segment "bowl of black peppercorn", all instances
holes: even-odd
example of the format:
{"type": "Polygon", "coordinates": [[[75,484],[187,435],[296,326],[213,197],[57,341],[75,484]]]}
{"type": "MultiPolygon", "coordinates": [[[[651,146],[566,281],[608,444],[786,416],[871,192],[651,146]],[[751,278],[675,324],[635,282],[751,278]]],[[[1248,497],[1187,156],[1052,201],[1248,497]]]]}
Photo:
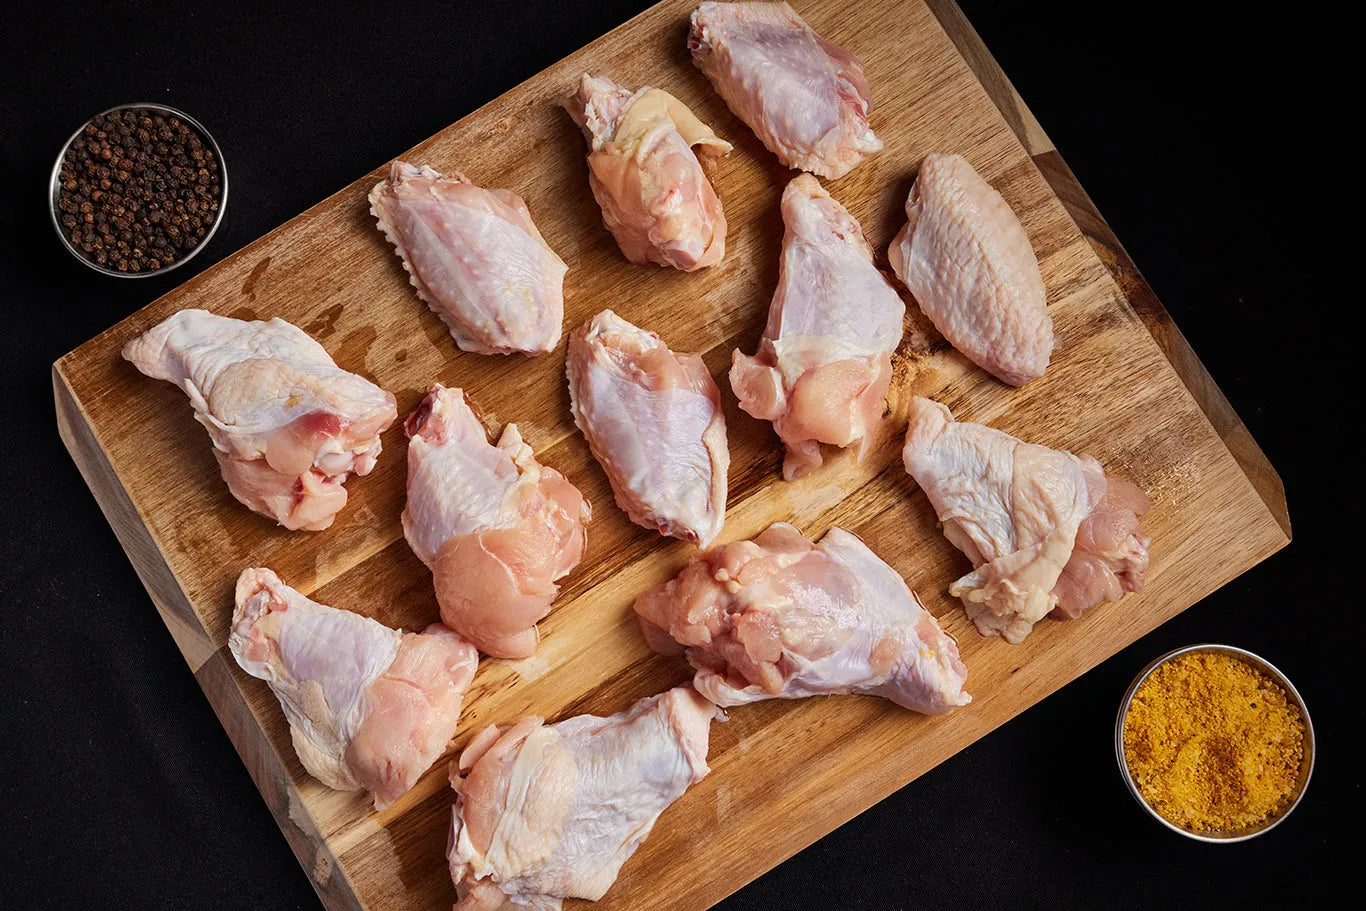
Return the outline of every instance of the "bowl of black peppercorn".
{"type": "Polygon", "coordinates": [[[203,125],[180,110],[154,103],[136,103],[117,106],[94,116],[70,137],[58,157],[51,174],[50,205],[53,224],[65,247],[85,265],[103,274],[127,278],[157,276],[186,263],[207,245],[224,217],[229,185],[221,149],[203,125]]]}

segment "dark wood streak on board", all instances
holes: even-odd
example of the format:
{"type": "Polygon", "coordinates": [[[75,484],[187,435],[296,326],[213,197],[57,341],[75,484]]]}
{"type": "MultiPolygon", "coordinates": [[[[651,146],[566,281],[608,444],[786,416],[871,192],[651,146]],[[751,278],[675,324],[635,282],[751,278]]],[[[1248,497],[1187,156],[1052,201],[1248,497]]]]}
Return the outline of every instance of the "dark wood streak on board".
{"type": "Polygon", "coordinates": [[[242,283],[241,293],[253,301],[255,298],[255,289],[256,285],[264,275],[270,264],[270,257],[266,256],[261,259],[251,271],[246,280],[242,283]]]}

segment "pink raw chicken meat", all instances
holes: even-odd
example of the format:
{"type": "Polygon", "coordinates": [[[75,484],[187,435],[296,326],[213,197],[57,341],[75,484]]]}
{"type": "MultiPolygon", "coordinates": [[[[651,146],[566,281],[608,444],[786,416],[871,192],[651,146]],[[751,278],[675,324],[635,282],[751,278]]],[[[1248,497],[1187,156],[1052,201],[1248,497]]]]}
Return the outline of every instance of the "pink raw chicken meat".
{"type": "Polygon", "coordinates": [[[409,438],[407,503],[402,519],[405,536],[416,555],[432,569],[442,620],[490,656],[521,659],[534,653],[539,638],[535,624],[546,615],[559,588],[555,583],[579,563],[586,545],[585,527],[592,511],[578,490],[558,472],[539,463],[513,423],[505,427],[496,445],[489,443],[484,427],[464,399],[462,389],[436,386],[404,425],[409,438]]]}
{"type": "Polygon", "coordinates": [[[613,884],[621,867],[646,838],[662,812],[705,774],[710,725],[717,708],[685,685],[642,700],[610,718],[581,715],[547,726],[540,717],[526,717],[514,724],[489,727],[473,738],[451,770],[455,796],[447,857],[458,897],[456,911],[528,910],[559,911],[564,898],[600,899],[613,884]]]}
{"type": "Polygon", "coordinates": [[[984,425],[954,421],[948,407],[918,396],[912,400],[904,454],[906,469],[926,494],[937,513],[946,537],[973,562],[975,570],[954,582],[949,593],[961,599],[968,614],[983,635],[997,635],[1018,644],[1046,614],[1061,619],[1075,618],[1092,605],[1141,590],[1149,562],[1147,538],[1138,520],[1149,508],[1148,496],[1132,483],[1105,472],[1094,458],[1027,443],[984,425]]]}
{"type": "Polygon", "coordinates": [[[781,199],[785,228],[777,287],[758,352],[753,357],[735,352],[730,381],[741,408],[758,419],[770,421],[788,449],[782,470],[786,479],[801,477],[822,464],[821,443],[844,447],[859,443],[861,457],[881,416],[892,373],[890,356],[901,340],[905,306],[885,276],[874,266],[870,248],[857,221],[809,175],[800,175],[789,183],[781,199]]]}
{"type": "Polygon", "coordinates": [[[509,190],[479,188],[457,171],[444,175],[425,165],[420,168],[395,160],[389,179],[378,183],[369,195],[371,210],[387,239],[394,245],[419,296],[445,322],[460,349],[479,354],[541,353],[554,349],[561,338],[564,307],[562,287],[567,267],[542,238],[521,198],[509,190]]]}
{"type": "Polygon", "coordinates": [[[617,503],[636,524],[706,547],[721,531],[725,510],[729,456],[719,391],[699,354],[674,354],[655,334],[644,331],[606,309],[569,336],[567,370],[573,416],[611,483],[617,503]]]}
{"type": "Polygon", "coordinates": [[[607,225],[625,256],[634,263],[650,262],[689,272],[716,264],[725,254],[726,223],[720,201],[704,173],[699,157],[714,161],[727,156],[732,149],[673,95],[647,86],[633,92],[606,78],[583,74],[578,92],[564,103],[571,117],[582,129],[590,145],[588,160],[590,185],[607,225]]]}
{"type": "Polygon", "coordinates": [[[1055,342],[1052,322],[1047,310],[1045,286],[1028,235],[1004,199],[959,155],[932,153],[924,158],[906,204],[908,223],[893,241],[888,251],[891,265],[944,338],[976,364],[1007,384],[1019,386],[1044,375],[1055,342]]]}
{"type": "Polygon", "coordinates": [[[834,179],[843,176],[866,156],[884,148],[869,126],[867,116],[870,105],[869,85],[860,62],[854,55],[818,36],[787,3],[744,2],[736,3],[705,2],[692,15],[688,45],[694,62],[734,112],[785,165],[834,179]]]}
{"type": "Polygon", "coordinates": [[[751,541],[725,544],[691,560],[676,578],[641,595],[634,604],[646,640],[658,653],[685,654],[696,670],[694,687],[719,706],[734,706],[770,698],[797,698],[819,694],[852,693],[880,696],[906,708],[928,714],[943,714],[971,701],[964,688],[967,672],[953,637],[943,631],[900,576],[854,535],[834,527],[815,546],[792,525],[778,522],[751,541]]]}
{"type": "Polygon", "coordinates": [[[236,661],[248,674],[268,682],[288,719],[295,750],[307,772],[329,787],[345,791],[369,790],[379,811],[404,794],[446,749],[457,728],[463,697],[474,677],[478,656],[473,646],[441,624],[432,624],[422,633],[404,633],[357,614],[316,603],[283,583],[271,569],[257,568],[244,570],[238,581],[229,647],[236,661]]]}
{"type": "Polygon", "coordinates": [[[361,377],[338,368],[322,346],[300,329],[281,319],[247,322],[194,309],[180,311],[125,345],[121,355],[146,375],[174,383],[188,395],[198,421],[208,430],[223,479],[234,497],[254,511],[272,518],[290,530],[320,530],[329,527],[348,498],[343,484],[351,474],[366,475],[372,470],[382,449],[379,434],[397,419],[395,397],[361,377]]]}

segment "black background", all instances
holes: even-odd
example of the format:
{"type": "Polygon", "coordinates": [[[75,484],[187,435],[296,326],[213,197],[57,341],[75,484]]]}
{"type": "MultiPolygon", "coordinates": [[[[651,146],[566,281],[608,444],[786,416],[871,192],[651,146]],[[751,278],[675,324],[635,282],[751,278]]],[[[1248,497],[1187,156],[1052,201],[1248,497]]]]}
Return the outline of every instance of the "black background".
{"type": "MultiPolygon", "coordinates": [[[[1360,348],[1359,293],[1327,293],[1323,276],[1356,276],[1360,251],[1331,251],[1330,211],[1355,212],[1346,200],[1355,152],[1339,153],[1308,99],[1333,92],[1314,59],[1328,53],[1288,9],[1273,17],[1192,15],[1189,4],[1157,0],[1114,12],[1107,3],[963,2],[964,9],[1284,478],[1296,537],[1286,550],[727,900],[725,909],[1025,906],[1299,905],[1324,896],[1345,868],[1334,824],[1360,808],[1360,760],[1344,747],[1360,723],[1358,666],[1359,452],[1346,442],[1360,348]],[[1302,807],[1270,836],[1237,846],[1206,847],[1168,833],[1144,816],[1119,783],[1111,746],[1113,714],[1124,685],[1148,659],[1169,648],[1207,639],[1241,645],[1268,657],[1295,679],[1314,714],[1320,747],[1315,780],[1302,807]]],[[[52,415],[49,366],[54,359],[204,268],[639,11],[643,2],[338,3],[326,4],[8,3],[0,29],[0,280],[4,454],[0,467],[0,656],[4,669],[0,739],[0,908],[316,908],[311,889],[59,440],[52,415]],[[69,260],[49,226],[43,190],[60,143],[88,116],[116,103],[160,100],[191,112],[216,133],[233,181],[227,223],[201,257],[171,276],[129,283],[103,278],[69,260]]]]}

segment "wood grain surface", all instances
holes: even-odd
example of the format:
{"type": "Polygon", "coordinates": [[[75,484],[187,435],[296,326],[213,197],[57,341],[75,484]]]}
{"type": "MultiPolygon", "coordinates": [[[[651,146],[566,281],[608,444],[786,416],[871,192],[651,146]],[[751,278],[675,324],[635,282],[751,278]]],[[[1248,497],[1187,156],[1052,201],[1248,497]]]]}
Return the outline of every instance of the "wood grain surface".
{"type": "MultiPolygon", "coordinates": [[[[903,220],[902,207],[921,156],[933,150],[963,153],[1018,212],[1039,256],[1060,343],[1046,377],[1016,391],[999,384],[949,349],[912,304],[879,439],[861,465],[843,453],[801,482],[780,480],[781,446],[769,427],[738,411],[724,378],[733,348],[755,349],[776,279],[781,229],[777,200],[790,176],[728,110],[689,61],[684,42],[691,0],[667,0],[402,155],[522,194],[546,239],[571,267],[566,282],[566,332],[608,305],[680,350],[700,350],[723,389],[732,458],[725,541],[751,536],[773,521],[789,520],[814,537],[836,524],[855,532],[903,575],[960,644],[975,702],[947,718],[925,719],[873,698],[839,697],[743,706],[712,729],[711,774],[669,809],[599,907],[693,909],[710,905],[966,746],[1285,545],[1290,529],[1279,479],[995,63],[952,2],[794,3],[818,32],[862,56],[874,91],[873,126],[887,147],[828,188],[861,222],[885,269],[885,247],[903,220]],[[899,466],[906,402],[915,393],[940,399],[960,418],[987,422],[1034,442],[1090,453],[1149,491],[1153,562],[1145,591],[1066,623],[1043,621],[1021,647],[979,637],[946,589],[969,565],[940,535],[932,509],[899,466]],[[588,188],[582,137],[558,105],[583,70],[670,90],[737,148],[714,174],[731,228],[722,265],[693,275],[625,263],[605,229],[588,188]]],[[[451,755],[480,727],[534,713],[554,719],[586,711],[606,715],[691,676],[683,662],[650,654],[629,611],[635,594],[677,572],[692,549],[632,525],[614,506],[606,481],[572,424],[563,374],[564,348],[532,360],[463,354],[420,300],[369,215],[365,197],[387,163],[63,358],[53,367],[59,430],[317,891],[328,908],[433,909],[454,901],[444,859],[450,799],[443,761],[383,814],[358,795],[330,791],[307,776],[293,753],[283,715],[266,685],[241,673],[225,649],[234,580],[244,566],[267,565],[311,598],[411,629],[437,617],[430,576],[401,538],[406,443],[395,425],[374,474],[348,483],[351,500],[328,532],[288,533],[235,503],[220,480],[207,438],[178,389],[143,377],[117,355],[126,340],[186,306],[244,318],[284,317],[317,337],[339,363],[394,392],[405,415],[434,381],[465,388],[492,428],[515,419],[540,458],[573,480],[596,507],[584,563],[568,577],[532,660],[481,662],[451,755]]]]}

